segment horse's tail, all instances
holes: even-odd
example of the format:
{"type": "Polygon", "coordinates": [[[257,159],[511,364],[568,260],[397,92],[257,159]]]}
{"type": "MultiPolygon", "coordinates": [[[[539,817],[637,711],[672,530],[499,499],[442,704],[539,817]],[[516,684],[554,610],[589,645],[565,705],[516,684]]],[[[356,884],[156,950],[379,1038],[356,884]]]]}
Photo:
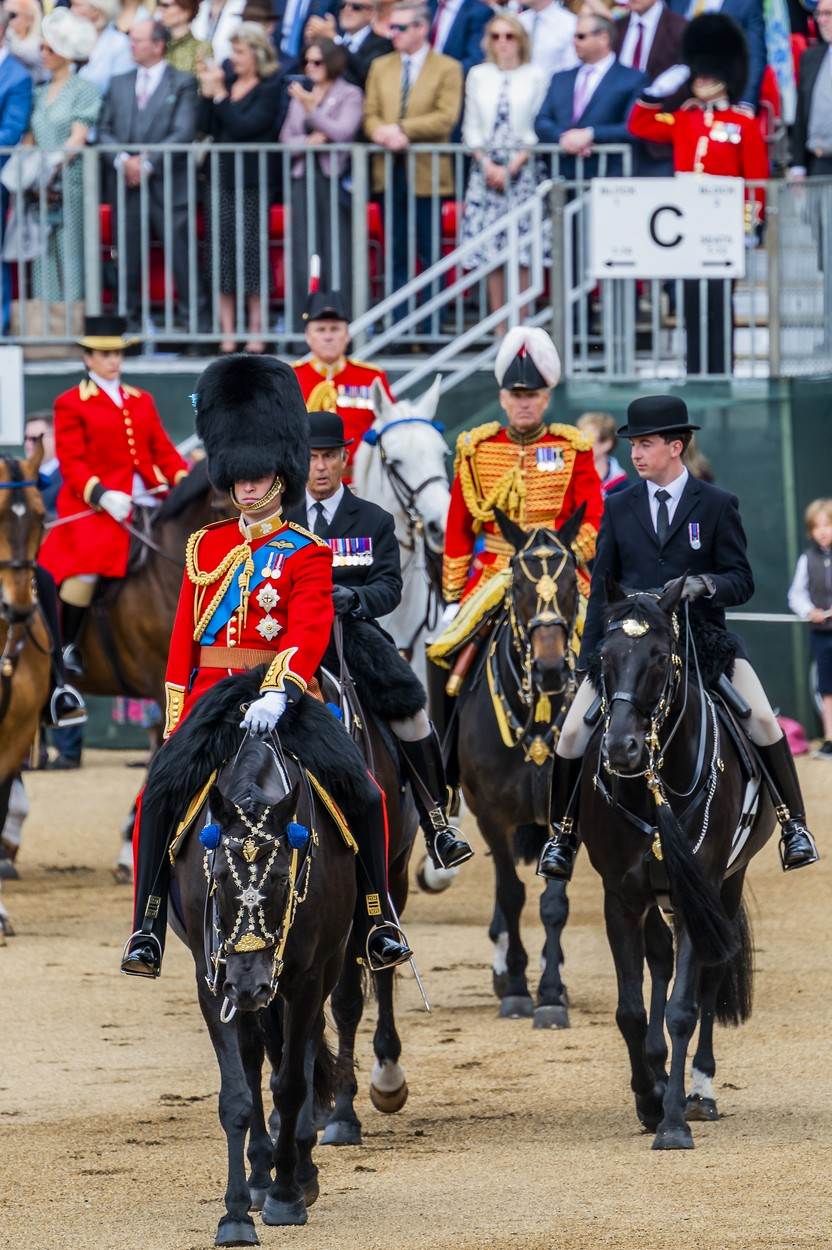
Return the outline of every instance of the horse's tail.
{"type": "Polygon", "coordinates": [[[741,901],[735,922],[739,945],[733,956],[725,967],[716,1002],[716,1018],[723,1025],[736,1026],[747,1021],[752,1013],[754,972],[753,938],[750,920],[745,904],[741,901]]]}
{"type": "Polygon", "coordinates": [[[333,1105],[335,1090],[336,1058],[326,1038],[324,1013],[321,1009],[318,1025],[318,1043],[314,1067],[313,1083],[315,1106],[329,1108],[333,1105]]]}
{"type": "Polygon", "coordinates": [[[738,946],[737,926],[727,915],[717,890],[704,874],[678,821],[667,802],[657,804],[656,817],[664,860],[668,876],[671,900],[689,935],[695,954],[704,965],[724,964],[731,960],[738,946]]]}
{"type": "Polygon", "coordinates": [[[529,822],[517,826],[514,837],[515,856],[525,864],[537,863],[549,833],[548,829],[545,825],[529,822]]]}

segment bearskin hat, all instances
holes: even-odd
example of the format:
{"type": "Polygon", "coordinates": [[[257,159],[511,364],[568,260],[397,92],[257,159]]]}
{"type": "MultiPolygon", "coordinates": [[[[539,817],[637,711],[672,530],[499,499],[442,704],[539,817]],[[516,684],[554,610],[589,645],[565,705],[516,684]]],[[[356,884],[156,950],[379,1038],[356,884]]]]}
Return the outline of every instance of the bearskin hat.
{"type": "Polygon", "coordinates": [[[215,361],[206,368],[199,379],[195,395],[196,431],[205,446],[210,479],[219,490],[228,491],[236,481],[256,479],[279,473],[285,480],[284,507],[292,507],[303,498],[309,470],[309,442],[307,413],[300,388],[291,368],[274,357],[238,354],[215,361]]]}
{"type": "Polygon", "coordinates": [[[682,43],[682,59],[690,69],[692,78],[699,76],[713,78],[725,83],[729,98],[734,104],[741,99],[747,82],[749,61],[747,41],[741,28],[728,16],[716,12],[703,14],[691,21],[684,31],[682,43]]]}

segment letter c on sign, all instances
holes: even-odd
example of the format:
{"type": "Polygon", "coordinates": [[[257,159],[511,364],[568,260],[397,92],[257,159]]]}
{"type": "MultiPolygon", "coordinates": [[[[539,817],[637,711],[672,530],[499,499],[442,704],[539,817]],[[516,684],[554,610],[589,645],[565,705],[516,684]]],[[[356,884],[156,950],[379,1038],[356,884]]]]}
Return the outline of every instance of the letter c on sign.
{"type": "Polygon", "coordinates": [[[677,218],[682,218],[684,214],[680,208],[674,205],[662,205],[655,209],[650,218],[649,227],[650,236],[656,245],[666,248],[671,248],[676,246],[682,241],[683,235],[678,232],[671,238],[666,239],[659,237],[658,230],[660,214],[671,213],[677,218]]]}

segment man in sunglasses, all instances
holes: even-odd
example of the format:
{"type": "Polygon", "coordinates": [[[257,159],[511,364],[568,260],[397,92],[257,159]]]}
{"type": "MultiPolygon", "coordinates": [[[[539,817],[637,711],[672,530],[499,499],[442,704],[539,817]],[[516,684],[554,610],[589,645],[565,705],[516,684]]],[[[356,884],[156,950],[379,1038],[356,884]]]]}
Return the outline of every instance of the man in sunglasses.
{"type": "Polygon", "coordinates": [[[338,9],[337,19],[331,14],[310,17],[306,27],[305,36],[307,40],[324,37],[330,38],[344,47],[348,54],[347,68],[343,75],[344,80],[364,89],[371,64],[379,57],[393,51],[392,41],[377,28],[379,5],[377,0],[343,0],[338,9]]]}

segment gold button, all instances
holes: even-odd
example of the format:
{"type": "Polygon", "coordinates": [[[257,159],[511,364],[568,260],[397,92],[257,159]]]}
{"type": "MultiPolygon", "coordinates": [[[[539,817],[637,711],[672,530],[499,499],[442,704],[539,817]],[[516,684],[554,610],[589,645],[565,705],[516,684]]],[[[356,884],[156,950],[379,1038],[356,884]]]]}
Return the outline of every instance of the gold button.
{"type": "Polygon", "coordinates": [[[125,417],[129,416],[129,410],[125,409],[123,410],[123,414],[125,417]]]}

